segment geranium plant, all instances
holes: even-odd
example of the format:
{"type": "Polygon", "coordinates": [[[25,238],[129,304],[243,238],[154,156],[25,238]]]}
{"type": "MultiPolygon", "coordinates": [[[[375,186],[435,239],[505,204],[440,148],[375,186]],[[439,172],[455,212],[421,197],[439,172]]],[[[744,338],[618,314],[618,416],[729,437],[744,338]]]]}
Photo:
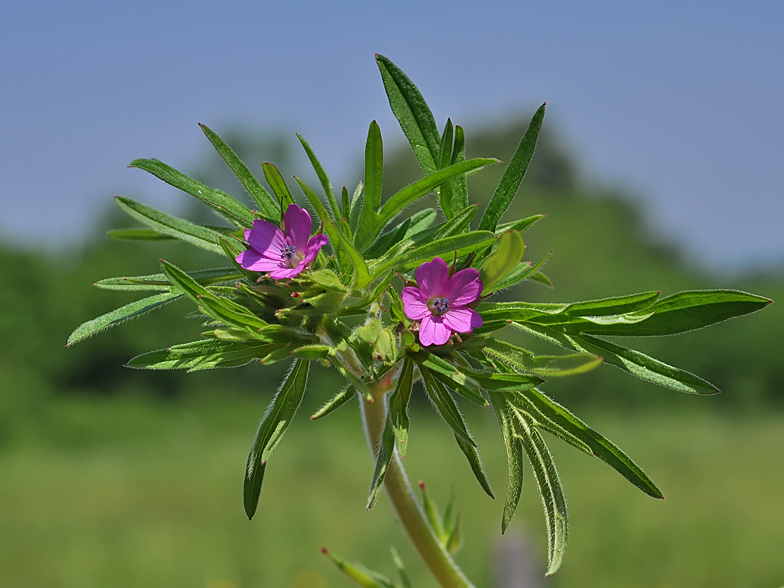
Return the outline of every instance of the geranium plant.
{"type": "MultiPolygon", "coordinates": [[[[324,199],[298,177],[294,177],[317,222],[296,201],[274,164],[262,164],[271,194],[219,136],[202,124],[202,130],[254,201],[254,210],[220,190],[211,189],[157,160],[141,159],[131,163],[200,200],[228,222],[226,229],[196,224],[121,196],[116,205],[147,228],[111,231],[111,237],[137,240],[178,239],[216,254],[216,267],[186,271],[161,260],[161,274],[103,279],[96,287],[152,294],[82,325],[71,335],[68,345],[178,300],[192,303],[205,324],[201,339],[138,355],[127,363],[132,368],[198,370],[289,361],[291,366],[269,404],[251,446],[244,478],[244,509],[251,519],[258,506],[266,465],[302,402],[311,363],[319,362],[335,369],[346,381],[311,418],[322,418],[357,397],[375,459],[367,505],[370,509],[385,489],[408,536],[439,583],[446,588],[471,586],[451,557],[461,541],[451,508],[442,518],[424,491],[421,503],[414,495],[400,460],[408,448],[409,404],[416,382],[450,429],[485,493],[493,495],[457,399],[474,403],[495,411],[508,458],[508,481],[501,531],[510,524],[521,494],[524,458],[530,461],[544,508],[548,549],[548,575],[560,567],[568,538],[568,513],[561,482],[542,433],[549,433],[608,464],[650,497],[663,497],[657,485],[619,448],[541,390],[548,378],[581,374],[603,362],[655,384],[692,394],[716,394],[718,388],[701,378],[612,341],[614,337],[643,337],[679,334],[764,308],[770,299],[734,290],[686,291],[664,297],[657,291],[571,303],[499,302],[493,295],[527,280],[550,282],[541,270],[546,260],[526,261],[522,236],[542,215],[500,223],[526,173],[545,114],[545,104],[538,109],[474,230],[471,226],[480,209],[469,201],[466,176],[500,161],[489,158],[466,159],[464,131],[448,119],[442,133],[414,83],[387,58],[375,57],[389,101],[423,171],[423,178],[382,201],[383,152],[380,128],[372,121],[365,146],[365,176],[351,196],[345,186],[338,195],[307,141],[298,137],[319,179],[324,199]],[[566,350],[566,354],[541,356],[503,339],[506,329],[517,330],[566,350]],[[407,206],[434,192],[438,205],[401,218],[407,206]]],[[[331,556],[361,586],[410,586],[404,572],[399,583],[331,556]]]]}

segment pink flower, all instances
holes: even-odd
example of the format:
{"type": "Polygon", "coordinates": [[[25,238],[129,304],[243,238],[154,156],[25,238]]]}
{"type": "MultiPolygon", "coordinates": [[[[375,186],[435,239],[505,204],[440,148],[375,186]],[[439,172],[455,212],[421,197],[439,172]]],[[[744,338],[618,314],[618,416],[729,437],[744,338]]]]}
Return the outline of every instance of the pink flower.
{"type": "Polygon", "coordinates": [[[444,260],[437,257],[431,262],[425,262],[417,270],[416,275],[417,287],[405,287],[402,292],[402,299],[406,316],[412,320],[420,320],[419,339],[423,346],[442,345],[448,341],[452,332],[467,333],[482,325],[482,317],[474,310],[466,307],[480,296],[483,286],[476,269],[470,268],[462,270],[449,277],[449,270],[444,260]]]}
{"type": "Polygon", "coordinates": [[[244,269],[261,272],[270,272],[270,277],[274,279],[291,278],[301,273],[316,256],[321,248],[328,240],[327,235],[317,235],[310,238],[311,220],[309,212],[292,203],[287,209],[284,216],[285,233],[267,220],[254,220],[252,230],[245,230],[245,238],[251,248],[237,255],[236,260],[244,269]]]}

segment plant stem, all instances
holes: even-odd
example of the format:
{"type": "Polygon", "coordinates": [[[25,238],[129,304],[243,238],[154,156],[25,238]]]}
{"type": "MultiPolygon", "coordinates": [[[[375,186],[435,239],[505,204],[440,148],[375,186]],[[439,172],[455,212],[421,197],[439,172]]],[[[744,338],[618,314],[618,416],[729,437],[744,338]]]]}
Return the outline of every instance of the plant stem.
{"type": "MultiPolygon", "coordinates": [[[[387,472],[384,484],[386,492],[398,517],[415,548],[442,588],[474,588],[436,537],[427,520],[414,494],[396,450],[387,472]]],[[[369,388],[373,398],[373,403],[360,397],[360,402],[367,439],[373,456],[377,454],[377,446],[386,421],[386,405],[384,396],[394,385],[393,377],[387,376],[378,384],[369,388]]]]}

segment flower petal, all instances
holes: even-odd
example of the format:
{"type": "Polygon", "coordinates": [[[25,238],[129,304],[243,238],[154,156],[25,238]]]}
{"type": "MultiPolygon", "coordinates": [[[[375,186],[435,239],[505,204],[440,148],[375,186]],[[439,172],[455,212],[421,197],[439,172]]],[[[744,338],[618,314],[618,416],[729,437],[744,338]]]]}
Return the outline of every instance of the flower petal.
{"type": "Polygon", "coordinates": [[[447,326],[443,324],[442,317],[436,317],[431,314],[424,317],[420,323],[419,336],[420,343],[424,346],[437,345],[442,345],[446,343],[451,335],[451,331],[447,326]]]}
{"type": "Polygon", "coordinates": [[[306,251],[311,232],[311,218],[308,212],[295,204],[290,204],[287,209],[284,217],[286,238],[289,243],[295,246],[298,253],[303,253],[306,251]]]}
{"type": "Polygon", "coordinates": [[[449,278],[443,291],[442,295],[448,299],[451,307],[460,306],[464,306],[473,302],[479,297],[483,289],[483,284],[479,278],[479,272],[473,268],[467,268],[456,273],[449,278]]]}
{"type": "Polygon", "coordinates": [[[270,273],[270,277],[277,280],[281,279],[292,278],[298,275],[302,272],[305,267],[304,262],[293,268],[289,268],[285,266],[280,266],[275,270],[270,273]]]}
{"type": "Polygon", "coordinates": [[[322,246],[328,242],[328,237],[322,234],[314,236],[308,241],[304,257],[301,263],[306,264],[310,263],[317,255],[322,246]]]}
{"type": "Polygon", "coordinates": [[[277,260],[270,259],[255,249],[249,249],[239,254],[235,259],[238,264],[245,269],[253,271],[264,272],[269,272],[285,266],[281,262],[280,258],[277,260]]]}
{"type": "Polygon", "coordinates": [[[283,234],[280,229],[270,222],[265,220],[253,220],[253,229],[245,231],[245,237],[247,242],[256,250],[261,253],[271,250],[268,257],[280,258],[280,251],[286,244],[283,234]]]}
{"type": "Polygon", "coordinates": [[[468,308],[456,308],[450,310],[441,317],[445,325],[454,331],[462,333],[466,333],[470,332],[475,328],[481,327],[483,323],[481,316],[475,310],[468,308]]]}
{"type": "Polygon", "coordinates": [[[432,314],[427,305],[427,298],[418,288],[412,287],[407,287],[402,290],[401,296],[404,306],[404,311],[407,317],[412,320],[421,320],[426,316],[432,314]]]}
{"type": "Polygon", "coordinates": [[[416,278],[419,288],[428,299],[441,295],[449,277],[449,271],[446,262],[439,257],[435,257],[432,262],[426,262],[419,266],[416,273],[416,278]]]}

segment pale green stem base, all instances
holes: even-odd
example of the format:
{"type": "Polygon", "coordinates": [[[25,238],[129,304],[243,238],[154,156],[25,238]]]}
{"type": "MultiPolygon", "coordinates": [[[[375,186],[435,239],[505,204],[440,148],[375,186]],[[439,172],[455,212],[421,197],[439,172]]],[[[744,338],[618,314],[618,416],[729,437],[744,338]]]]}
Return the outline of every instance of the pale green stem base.
{"type": "MultiPolygon", "coordinates": [[[[387,472],[384,485],[387,495],[402,525],[420,556],[440,584],[442,588],[474,588],[435,536],[414,494],[396,450],[387,472]]],[[[384,395],[394,385],[390,378],[385,378],[385,381],[370,389],[374,402],[359,398],[368,442],[374,456],[376,455],[377,447],[386,419],[386,409],[384,395]]]]}

